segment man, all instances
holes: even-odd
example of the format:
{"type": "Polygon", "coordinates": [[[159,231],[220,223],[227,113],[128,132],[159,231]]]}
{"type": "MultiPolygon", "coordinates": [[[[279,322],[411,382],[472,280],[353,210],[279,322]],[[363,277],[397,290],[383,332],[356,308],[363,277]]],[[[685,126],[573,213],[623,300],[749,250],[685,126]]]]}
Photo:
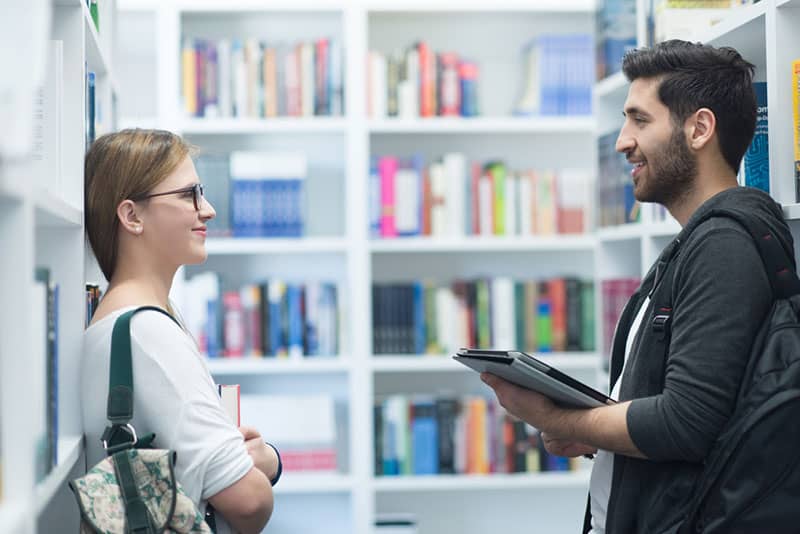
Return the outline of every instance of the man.
{"type": "MultiPolygon", "coordinates": [[[[711,217],[689,232],[681,232],[650,270],[620,316],[611,356],[611,396],[620,401],[616,405],[592,409],[566,409],[555,405],[547,398],[486,373],[482,377],[495,391],[502,406],[542,431],[546,448],[553,454],[567,456],[596,453],[590,485],[590,504],[584,531],[595,533],[656,533],[676,531],[684,517],[706,455],[733,412],[740,382],[756,334],[772,303],[771,289],[756,247],[746,230],[729,218],[711,217]],[[660,303],[669,299],[669,324],[659,323],[660,303]],[[671,331],[668,343],[663,339],[665,325],[671,331]]],[[[684,228],[716,206],[736,207],[762,218],[792,258],[792,238],[778,205],[761,191],[737,186],[736,173],[755,130],[756,104],[752,83],[754,67],[732,49],[669,40],[650,49],[635,50],[624,57],[623,71],[631,83],[623,114],[625,118],[616,146],[633,165],[634,196],[640,201],[662,203],[684,228]]]]}

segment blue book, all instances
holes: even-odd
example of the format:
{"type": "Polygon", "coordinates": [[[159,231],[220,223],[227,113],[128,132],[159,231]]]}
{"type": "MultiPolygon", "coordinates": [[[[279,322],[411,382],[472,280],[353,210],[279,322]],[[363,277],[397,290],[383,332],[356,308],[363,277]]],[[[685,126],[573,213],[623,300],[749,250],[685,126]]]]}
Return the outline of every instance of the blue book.
{"type": "Polygon", "coordinates": [[[413,474],[418,475],[438,474],[438,435],[435,401],[419,400],[413,403],[413,416],[411,424],[413,459],[413,474]]]}
{"type": "Polygon", "coordinates": [[[757,102],[757,119],[754,137],[744,156],[743,168],[744,174],[744,185],[760,189],[768,193],[770,192],[769,169],[768,119],[767,82],[755,82],[754,86],[757,102]]]}
{"type": "Polygon", "coordinates": [[[288,326],[288,350],[290,357],[302,357],[304,348],[303,337],[303,318],[302,309],[303,291],[302,286],[295,284],[287,284],[288,326]]]}

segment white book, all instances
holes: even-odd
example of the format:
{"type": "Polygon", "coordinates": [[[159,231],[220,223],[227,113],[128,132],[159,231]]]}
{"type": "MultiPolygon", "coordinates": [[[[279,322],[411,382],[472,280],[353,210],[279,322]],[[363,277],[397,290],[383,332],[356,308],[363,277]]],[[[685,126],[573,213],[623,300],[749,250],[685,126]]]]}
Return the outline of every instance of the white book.
{"type": "Polygon", "coordinates": [[[33,140],[32,158],[36,165],[35,176],[37,185],[59,197],[63,194],[61,180],[62,162],[63,112],[63,40],[51,40],[48,49],[47,68],[42,86],[38,87],[34,103],[33,140]]]}
{"type": "Polygon", "coordinates": [[[227,39],[222,39],[217,42],[217,63],[218,67],[217,86],[218,108],[220,117],[230,117],[232,113],[232,82],[231,59],[231,42],[227,39]]]}
{"type": "Polygon", "coordinates": [[[340,116],[344,114],[343,75],[342,48],[337,38],[330,38],[328,51],[329,55],[329,82],[330,114],[333,116],[340,116]]]}
{"type": "Polygon", "coordinates": [[[385,55],[375,51],[369,52],[369,90],[370,116],[374,118],[385,118],[387,114],[387,67],[385,55]]]}
{"type": "Polygon", "coordinates": [[[223,409],[230,419],[232,423],[238,428],[241,424],[240,399],[240,385],[236,384],[220,384],[217,386],[220,399],[220,403],[223,409]]]}
{"type": "Polygon", "coordinates": [[[466,174],[467,170],[466,159],[463,153],[447,153],[443,157],[446,178],[447,204],[447,217],[448,235],[455,236],[463,236],[465,232],[465,198],[467,179],[466,174]]]}
{"type": "Polygon", "coordinates": [[[421,179],[416,170],[411,168],[398,168],[395,174],[395,224],[398,235],[414,235],[419,233],[420,229],[420,211],[421,189],[421,179]]]}
{"type": "Polygon", "coordinates": [[[314,113],[314,44],[307,42],[300,45],[300,115],[304,117],[311,117],[314,113]]]}
{"type": "Polygon", "coordinates": [[[497,277],[492,280],[491,301],[491,314],[493,337],[493,345],[496,350],[512,350],[515,346],[516,341],[514,305],[514,285],[513,280],[509,277],[497,277]]]}
{"type": "Polygon", "coordinates": [[[429,178],[431,186],[431,236],[441,236],[446,234],[447,230],[447,182],[444,165],[441,163],[432,163],[429,168],[429,178]]]}
{"type": "Polygon", "coordinates": [[[241,40],[234,40],[232,44],[231,58],[233,97],[233,116],[239,118],[243,118],[247,116],[247,102],[248,98],[247,87],[247,70],[243,46],[241,40]]]}

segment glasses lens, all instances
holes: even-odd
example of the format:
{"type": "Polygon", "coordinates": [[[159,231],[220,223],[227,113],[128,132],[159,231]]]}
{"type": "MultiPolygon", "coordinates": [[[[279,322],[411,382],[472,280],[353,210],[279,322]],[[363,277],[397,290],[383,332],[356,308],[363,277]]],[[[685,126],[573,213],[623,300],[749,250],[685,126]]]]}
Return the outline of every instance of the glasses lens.
{"type": "Polygon", "coordinates": [[[198,212],[204,196],[204,192],[202,184],[196,184],[193,188],[193,198],[195,207],[198,212]]]}

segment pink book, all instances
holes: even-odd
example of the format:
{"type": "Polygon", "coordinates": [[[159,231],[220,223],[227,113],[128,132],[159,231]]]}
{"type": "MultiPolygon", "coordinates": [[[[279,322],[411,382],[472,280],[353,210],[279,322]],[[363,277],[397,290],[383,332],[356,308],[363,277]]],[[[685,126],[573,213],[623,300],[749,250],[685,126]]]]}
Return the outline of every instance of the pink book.
{"type": "Polygon", "coordinates": [[[395,222],[395,175],[397,170],[398,164],[397,158],[390,156],[380,157],[378,164],[381,190],[381,205],[380,228],[381,236],[385,238],[397,237],[397,232],[395,222]]]}

